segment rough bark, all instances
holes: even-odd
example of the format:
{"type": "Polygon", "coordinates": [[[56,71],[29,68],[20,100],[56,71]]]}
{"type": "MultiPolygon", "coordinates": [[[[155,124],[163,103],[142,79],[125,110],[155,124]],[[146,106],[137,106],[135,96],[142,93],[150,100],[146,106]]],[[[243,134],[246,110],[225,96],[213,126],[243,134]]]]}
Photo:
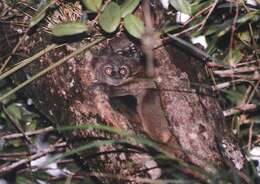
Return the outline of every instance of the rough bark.
{"type": "MultiPolygon", "coordinates": [[[[215,94],[196,84],[205,84],[203,68],[201,61],[171,43],[166,44],[155,50],[154,55],[156,62],[156,75],[152,83],[139,84],[138,82],[128,86],[133,93],[137,92],[138,87],[147,87],[158,91],[161,101],[161,105],[169,124],[170,131],[177,139],[166,145],[158,143],[159,147],[171,156],[204,169],[209,172],[214,173],[216,169],[224,168],[225,162],[219,148],[220,141],[218,137],[226,136],[224,129],[224,118],[215,94]],[[180,144],[180,148],[176,148],[176,144],[180,144]]],[[[43,77],[32,83],[24,89],[24,93],[33,99],[36,107],[57,126],[71,125],[102,124],[125,130],[144,136],[144,132],[141,122],[141,118],[120,99],[116,99],[112,102],[109,93],[101,86],[95,86],[95,75],[91,63],[93,55],[97,56],[102,48],[109,47],[109,42],[105,41],[94,48],[68,60],[65,64],[56,68],[43,77]],[[118,105],[121,111],[117,110],[118,105]]],[[[147,170],[147,162],[153,162],[153,155],[142,151],[147,150],[142,144],[133,141],[133,147],[125,144],[111,145],[103,145],[98,148],[84,151],[83,156],[86,160],[90,171],[96,171],[102,173],[114,174],[123,177],[115,180],[122,182],[129,176],[133,177],[156,177],[156,174],[151,174],[147,170]]],[[[70,43],[51,51],[19,72],[13,79],[19,82],[33,75],[84,45],[86,41],[74,41],[70,43]]],[[[26,59],[57,40],[53,39],[40,25],[37,29],[30,31],[16,53],[23,53],[26,59]]],[[[76,138],[84,138],[84,144],[98,140],[114,138],[120,140],[120,136],[116,136],[108,133],[91,129],[82,129],[64,133],[65,137],[69,137],[73,146],[83,144],[72,140],[76,138]]],[[[6,24],[1,27],[3,32],[10,44],[10,47],[14,47],[16,42],[10,42],[12,33],[17,33],[18,29],[25,31],[25,27],[19,27],[14,24],[6,24]]],[[[29,18],[24,15],[19,17],[12,17],[12,20],[26,23],[29,18]]],[[[182,172],[201,178],[189,170],[181,169],[182,172]]],[[[17,57],[15,63],[22,59],[17,57]]],[[[112,182],[108,178],[105,182],[112,182]]],[[[137,181],[131,181],[135,183],[142,183],[137,181]]],[[[93,35],[93,40],[97,36],[93,35]]]]}

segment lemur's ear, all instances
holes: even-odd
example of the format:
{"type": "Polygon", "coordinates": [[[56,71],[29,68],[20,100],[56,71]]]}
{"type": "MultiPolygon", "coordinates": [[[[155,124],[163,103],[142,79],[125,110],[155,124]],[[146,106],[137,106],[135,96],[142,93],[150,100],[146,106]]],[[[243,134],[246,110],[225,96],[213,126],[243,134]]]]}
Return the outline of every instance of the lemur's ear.
{"type": "Polygon", "coordinates": [[[114,53],[113,48],[112,49],[111,45],[109,45],[105,48],[103,48],[100,54],[101,55],[110,55],[114,53]]]}
{"type": "Polygon", "coordinates": [[[104,62],[105,60],[105,62],[108,61],[110,55],[106,55],[105,54],[98,56],[94,56],[91,62],[91,67],[93,68],[97,68],[103,64],[104,62]]]}

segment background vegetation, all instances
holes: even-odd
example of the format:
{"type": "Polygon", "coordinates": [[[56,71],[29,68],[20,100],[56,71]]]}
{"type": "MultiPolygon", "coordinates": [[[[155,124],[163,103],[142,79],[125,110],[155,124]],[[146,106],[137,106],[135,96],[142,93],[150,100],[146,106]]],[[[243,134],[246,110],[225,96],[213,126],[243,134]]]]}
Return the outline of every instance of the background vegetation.
{"type": "MultiPolygon", "coordinates": [[[[222,102],[227,124],[240,140],[244,152],[249,156],[253,148],[258,146],[260,141],[259,86],[260,50],[259,46],[260,40],[260,0],[251,1],[235,0],[170,0],[163,1],[167,17],[160,30],[155,30],[164,39],[173,39],[185,45],[196,54],[207,64],[207,70],[212,83],[211,87],[226,99],[222,102]],[[198,38],[208,44],[204,49],[198,49],[202,46],[195,46],[186,41],[178,39],[184,36],[194,43],[198,38]],[[180,14],[182,19],[188,17],[186,21],[180,20],[180,14]]],[[[56,129],[50,126],[48,122],[33,106],[30,99],[17,92],[22,86],[14,86],[6,76],[7,72],[14,73],[11,69],[19,68],[19,65],[13,66],[7,63],[15,52],[15,47],[11,54],[0,52],[0,59],[2,64],[0,70],[0,99],[1,103],[0,122],[0,173],[9,168],[6,181],[20,183],[38,183],[45,181],[52,183],[90,183],[89,178],[83,175],[70,157],[62,157],[54,162],[52,158],[60,155],[66,151],[66,143],[61,141],[56,129]],[[42,159],[35,162],[18,167],[14,167],[13,163],[23,162],[28,164],[31,159],[35,161],[37,157],[42,159]],[[55,176],[47,174],[51,169],[61,173],[55,176]],[[46,163],[51,160],[53,164],[46,167],[46,163]],[[43,132],[49,136],[38,136],[43,132]],[[36,152],[40,149],[46,152],[36,152]],[[61,170],[56,170],[58,166],[61,170]]],[[[84,32],[90,33],[95,29],[100,29],[101,33],[105,35],[125,30],[134,37],[139,39],[146,30],[144,22],[132,13],[140,4],[141,0],[103,0],[83,0],[79,2],[83,5],[82,19],[78,21],[60,21],[47,31],[57,37],[72,35],[84,32]]],[[[45,21],[53,9],[59,9],[64,4],[69,4],[75,1],[43,1],[17,0],[5,2],[14,7],[18,4],[23,4],[32,8],[35,12],[31,19],[26,26],[33,27],[45,21]]],[[[1,10],[0,15],[0,24],[15,24],[8,13],[8,8],[0,3],[1,10]]],[[[249,166],[250,174],[253,179],[257,174],[255,168],[249,166]]],[[[3,43],[0,48],[4,50],[3,43]]],[[[32,78],[26,82],[31,83],[32,78]]]]}

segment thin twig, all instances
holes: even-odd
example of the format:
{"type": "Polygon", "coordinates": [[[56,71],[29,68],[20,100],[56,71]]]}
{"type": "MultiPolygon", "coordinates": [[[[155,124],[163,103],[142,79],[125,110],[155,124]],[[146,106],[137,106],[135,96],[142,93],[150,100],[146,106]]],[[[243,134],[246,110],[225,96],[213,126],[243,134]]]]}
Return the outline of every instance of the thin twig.
{"type": "Polygon", "coordinates": [[[2,73],[10,60],[11,60],[12,56],[17,50],[23,42],[25,38],[27,35],[27,33],[29,29],[28,30],[27,29],[21,39],[19,39],[18,43],[16,45],[13,49],[10,55],[4,62],[0,69],[0,75],[2,73]]]}
{"type": "Polygon", "coordinates": [[[212,13],[216,6],[219,0],[215,0],[210,10],[209,11],[209,12],[206,17],[203,21],[200,28],[199,27],[198,31],[202,30],[208,19],[212,13]]]}
{"type": "MultiPolygon", "coordinates": [[[[171,183],[185,183],[185,180],[179,180],[171,179],[173,180],[162,179],[158,179],[154,180],[154,179],[145,178],[129,176],[121,176],[117,174],[100,173],[96,172],[88,172],[90,173],[86,173],[85,176],[94,176],[104,178],[109,178],[121,180],[130,181],[137,183],[147,183],[154,184],[171,183]]],[[[187,183],[196,183],[196,181],[192,180],[186,180],[187,183]]]]}
{"type": "Polygon", "coordinates": [[[248,144],[247,149],[248,147],[248,152],[250,152],[252,143],[252,139],[253,131],[254,122],[252,121],[250,124],[249,132],[248,137],[248,144]]]}
{"type": "Polygon", "coordinates": [[[242,67],[238,67],[233,69],[223,70],[217,70],[213,71],[213,73],[218,75],[222,77],[231,76],[238,73],[245,73],[252,72],[260,70],[260,67],[256,66],[246,66],[242,67]]]}
{"type": "Polygon", "coordinates": [[[252,90],[250,95],[249,96],[246,102],[249,103],[250,103],[253,98],[255,94],[255,93],[259,93],[258,86],[259,88],[260,81],[259,79],[253,87],[253,90],[252,90]]]}
{"type": "Polygon", "coordinates": [[[226,117],[230,116],[244,112],[248,111],[252,111],[257,109],[257,105],[253,104],[242,104],[238,106],[227,110],[223,111],[224,116],[226,117]]]}
{"type": "Polygon", "coordinates": [[[193,20],[199,16],[212,7],[213,4],[210,4],[210,5],[204,8],[198,12],[187,21],[182,25],[185,26],[187,25],[193,20]]]}
{"type": "Polygon", "coordinates": [[[153,50],[153,48],[155,44],[155,40],[153,26],[151,14],[150,9],[149,1],[147,0],[145,0],[143,5],[144,9],[144,15],[145,29],[145,33],[142,37],[143,49],[144,54],[145,52],[146,58],[146,73],[148,77],[154,77],[155,72],[154,69],[153,50]]]}
{"type": "Polygon", "coordinates": [[[226,82],[225,82],[218,84],[216,84],[213,88],[214,91],[218,91],[223,89],[226,88],[230,87],[236,84],[244,83],[248,83],[249,85],[254,86],[254,83],[253,82],[249,80],[237,79],[238,80],[234,80],[226,82]]]}
{"type": "Polygon", "coordinates": [[[15,72],[22,68],[26,66],[41,56],[45,54],[51,50],[61,46],[57,46],[56,44],[51,44],[53,45],[50,45],[36,54],[22,61],[17,65],[11,69],[7,71],[1,75],[0,76],[0,80],[2,80],[15,72]]]}
{"type": "Polygon", "coordinates": [[[9,157],[15,157],[17,160],[17,158],[20,159],[17,157],[24,157],[30,155],[30,153],[26,152],[17,152],[13,153],[1,153],[0,156],[1,160],[3,157],[11,158],[9,157]]]}
{"type": "Polygon", "coordinates": [[[47,133],[52,131],[55,130],[54,127],[50,126],[48,127],[34,131],[26,132],[23,134],[21,133],[16,133],[8,135],[2,136],[1,139],[3,140],[7,140],[19,138],[24,137],[24,134],[27,136],[34,136],[40,134],[47,133]]]}
{"type": "Polygon", "coordinates": [[[25,133],[21,127],[20,123],[16,120],[13,118],[12,117],[7,111],[4,104],[2,103],[0,103],[1,109],[1,110],[4,114],[6,118],[7,118],[17,131],[21,132],[22,137],[26,140],[27,143],[32,144],[32,141],[30,139],[25,133]]]}
{"type": "MultiPolygon", "coordinates": [[[[104,4],[100,9],[99,11],[98,9],[98,13],[95,18],[92,22],[94,22],[95,25],[97,21],[101,14],[101,13],[105,8],[111,1],[112,0],[107,0],[104,4]]],[[[94,26],[93,23],[92,26],[94,26]]]]}
{"type": "Polygon", "coordinates": [[[3,102],[3,100],[16,92],[32,82],[33,81],[41,77],[53,69],[59,66],[64,63],[71,58],[88,49],[92,47],[103,40],[104,40],[104,37],[101,37],[97,39],[89,44],[86,45],[82,47],[78,50],[72,53],[61,59],[45,69],[41,71],[35,75],[33,76],[29,79],[23,82],[13,89],[6,93],[0,97],[0,102],[3,102]]]}
{"type": "MultiPolygon", "coordinates": [[[[233,41],[236,28],[236,24],[238,16],[239,11],[238,8],[238,2],[236,1],[235,0],[236,8],[235,16],[232,23],[231,31],[231,35],[230,38],[229,47],[230,51],[232,51],[233,47],[233,41]]],[[[229,52],[231,53],[233,52],[229,52]]]]}
{"type": "Polygon", "coordinates": [[[176,37],[188,32],[200,26],[203,22],[201,22],[197,24],[182,31],[177,33],[173,34],[173,36],[177,36],[176,37]]]}
{"type": "Polygon", "coordinates": [[[51,153],[55,151],[57,147],[62,147],[66,146],[66,143],[62,142],[64,143],[61,143],[54,145],[51,146],[46,149],[44,149],[41,151],[40,152],[28,157],[28,158],[20,160],[14,163],[7,166],[0,167],[0,176],[2,176],[8,173],[25,164],[27,164],[31,162],[33,160],[35,160],[48,154],[49,153],[51,153]]]}
{"type": "Polygon", "coordinates": [[[255,54],[257,61],[259,68],[260,66],[260,60],[258,52],[258,46],[254,36],[253,29],[251,23],[247,24],[249,25],[250,34],[252,41],[255,52],[255,54]]]}
{"type": "Polygon", "coordinates": [[[13,25],[17,26],[28,27],[27,23],[25,22],[17,22],[5,20],[3,20],[1,18],[0,23],[13,25]]]}

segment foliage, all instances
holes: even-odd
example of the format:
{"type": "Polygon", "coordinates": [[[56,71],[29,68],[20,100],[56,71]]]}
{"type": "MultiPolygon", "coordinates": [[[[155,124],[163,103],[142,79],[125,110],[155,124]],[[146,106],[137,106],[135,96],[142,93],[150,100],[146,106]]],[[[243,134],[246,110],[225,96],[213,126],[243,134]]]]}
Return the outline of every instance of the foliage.
{"type": "MultiPolygon", "coordinates": [[[[260,40],[260,5],[258,0],[254,6],[248,4],[244,1],[200,0],[169,0],[170,6],[166,11],[166,20],[160,29],[154,31],[163,39],[172,39],[185,37],[191,40],[200,36],[205,36],[208,46],[205,50],[197,49],[192,46],[188,48],[196,55],[199,55],[209,66],[208,70],[214,84],[212,88],[219,92],[225,99],[223,106],[227,121],[243,142],[243,147],[246,152],[251,148],[259,144],[259,125],[260,121],[259,110],[259,84],[260,50],[259,46],[260,40]],[[181,11],[181,17],[185,14],[190,16],[188,20],[183,22],[176,20],[181,11]]],[[[2,104],[2,109],[0,115],[0,133],[4,135],[0,142],[0,155],[1,161],[8,164],[12,163],[14,159],[22,159],[26,158],[26,154],[22,154],[18,157],[14,155],[19,153],[30,152],[29,144],[37,141],[33,138],[24,135],[27,131],[34,131],[46,127],[42,122],[47,122],[44,118],[29,105],[24,102],[21,97],[15,93],[21,88],[41,76],[54,67],[47,68],[44,72],[11,90],[11,86],[8,82],[6,73],[1,72],[0,78],[1,82],[0,100],[2,104]],[[15,134],[17,131],[22,135],[17,138],[5,138],[10,134],[15,134]]],[[[138,39],[142,39],[142,35],[147,31],[146,23],[133,13],[141,5],[141,0],[126,0],[122,1],[100,0],[82,0],[87,16],[82,19],[75,21],[65,22],[52,26],[51,31],[54,37],[73,36],[82,33],[90,34],[93,29],[99,30],[105,37],[108,34],[115,34],[121,31],[125,31],[132,36],[138,39]]],[[[53,11],[61,6],[61,1],[50,0],[43,4],[34,14],[27,25],[32,28],[42,25],[53,11]]],[[[23,169],[17,179],[21,183],[29,183],[28,176],[32,181],[39,179],[46,181],[51,181],[57,178],[49,178],[43,170],[38,170],[36,173],[29,169],[23,169]]],[[[57,154],[49,160],[54,161],[64,161],[65,157],[82,150],[102,144],[111,144],[116,143],[112,140],[108,140],[103,142],[92,144],[70,151],[63,150],[63,155],[57,154]]],[[[125,142],[134,137],[133,135],[126,135],[119,131],[108,128],[105,130],[113,133],[120,134],[125,142]]],[[[227,174],[220,171],[219,176],[209,177],[209,179],[222,180],[224,184],[228,182],[227,174]]],[[[48,141],[50,144],[57,141],[58,137],[54,133],[56,129],[49,129],[51,130],[47,133],[51,135],[48,141]]],[[[69,161],[69,168],[76,172],[80,169],[77,166],[69,161]]],[[[138,138],[139,141],[152,146],[149,141],[138,138]]],[[[92,127],[66,127],[71,129],[84,128],[94,128],[92,127]]],[[[59,179],[70,182],[68,178],[64,177],[59,179]]],[[[5,16],[0,16],[0,22],[5,20],[5,16]]],[[[93,127],[105,131],[104,127],[93,127]]],[[[88,176],[80,180],[91,180],[88,176]]],[[[177,169],[172,166],[172,168],[167,168],[171,171],[177,169]]],[[[15,3],[23,3],[24,1],[17,0],[15,3]]],[[[78,180],[72,180],[71,183],[78,183],[78,180]]],[[[16,71],[14,70],[7,75],[10,75],[16,71]]],[[[20,66],[13,66],[13,69],[20,66]]],[[[253,173],[252,178],[257,174],[253,173]]],[[[7,61],[6,56],[4,61],[7,61]]],[[[249,166],[249,169],[254,169],[249,166]]]]}

